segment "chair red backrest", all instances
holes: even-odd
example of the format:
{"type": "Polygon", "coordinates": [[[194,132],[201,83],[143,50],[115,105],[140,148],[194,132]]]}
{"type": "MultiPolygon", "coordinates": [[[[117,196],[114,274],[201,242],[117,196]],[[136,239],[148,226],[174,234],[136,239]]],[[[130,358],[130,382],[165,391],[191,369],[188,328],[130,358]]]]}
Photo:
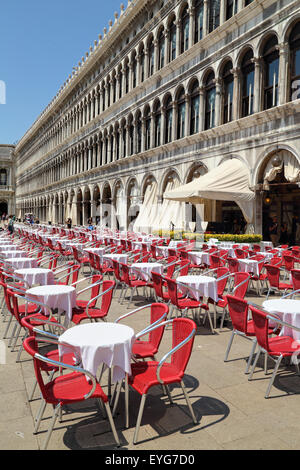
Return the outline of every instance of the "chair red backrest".
{"type": "Polygon", "coordinates": [[[222,261],[220,257],[216,255],[210,255],[210,267],[211,269],[215,269],[223,265],[222,261]]]}
{"type": "Polygon", "coordinates": [[[169,278],[165,278],[166,282],[167,282],[168,292],[171,302],[171,303],[179,308],[178,295],[177,285],[176,280],[169,278]]]}
{"type": "Polygon", "coordinates": [[[270,284],[270,286],[278,288],[279,284],[280,273],[280,269],[279,267],[268,264],[264,266],[266,267],[265,268],[267,273],[267,278],[270,284]]]}
{"type": "Polygon", "coordinates": [[[292,279],[293,289],[296,290],[300,289],[300,269],[292,269],[291,271],[291,275],[292,279]]]}
{"type": "MultiPolygon", "coordinates": [[[[160,319],[163,315],[168,313],[169,309],[167,304],[159,303],[153,303],[151,306],[150,319],[150,323],[153,324],[160,319]]],[[[149,333],[149,336],[148,341],[158,349],[164,332],[164,327],[155,329],[149,333]]]]}
{"type": "Polygon", "coordinates": [[[243,333],[247,334],[247,329],[248,309],[248,305],[247,301],[238,297],[230,295],[227,295],[228,307],[229,313],[232,323],[234,329],[243,333]]]}
{"type": "Polygon", "coordinates": [[[269,340],[268,342],[269,334],[268,336],[269,328],[269,321],[267,317],[267,314],[263,312],[257,308],[252,306],[250,306],[250,310],[251,310],[254,327],[255,335],[257,339],[258,344],[267,351],[269,351],[269,340]]]}
{"type": "Polygon", "coordinates": [[[167,264],[171,264],[171,265],[167,267],[167,269],[166,276],[172,278],[173,275],[175,270],[176,265],[175,262],[177,258],[173,257],[169,257],[167,263],[167,264]]]}
{"type": "Polygon", "coordinates": [[[245,259],[247,256],[247,254],[243,249],[237,248],[235,250],[236,257],[239,259],[245,259]]]}
{"type": "Polygon", "coordinates": [[[176,257],[177,259],[177,254],[175,249],[171,248],[169,249],[168,250],[169,256],[176,257]]]}
{"type": "Polygon", "coordinates": [[[179,271],[178,275],[180,276],[184,276],[188,275],[188,273],[190,265],[191,264],[189,260],[181,260],[175,265],[178,266],[179,266],[179,271]]]}
{"type": "Polygon", "coordinates": [[[269,265],[273,265],[274,267],[274,265],[278,266],[278,267],[282,265],[282,258],[275,256],[269,260],[268,263],[269,265]]]}
{"type": "Polygon", "coordinates": [[[188,252],[184,250],[180,250],[179,252],[180,254],[180,258],[183,260],[189,260],[188,252]]]}
{"type": "MultiPolygon", "coordinates": [[[[109,311],[111,304],[114,290],[113,288],[107,292],[100,298],[101,300],[101,311],[106,313],[106,316],[109,311]]],[[[116,283],[112,280],[104,280],[102,284],[102,292],[104,292],[112,287],[115,287],[116,283]]]]}
{"type": "Polygon", "coordinates": [[[284,254],[283,256],[283,260],[285,268],[289,271],[292,269],[294,269],[294,265],[296,260],[295,257],[287,254],[284,254]]]}
{"type": "Polygon", "coordinates": [[[158,298],[163,299],[163,289],[164,277],[158,273],[154,272],[151,273],[151,274],[153,282],[153,287],[158,298]]]}
{"type": "MultiPolygon", "coordinates": [[[[102,275],[96,274],[92,276],[92,284],[98,283],[96,285],[91,288],[90,300],[96,297],[99,294],[100,290],[100,281],[102,281],[103,277],[102,275]]],[[[89,306],[90,308],[94,308],[96,304],[96,300],[94,300],[89,306]]]]}
{"type": "Polygon", "coordinates": [[[239,271],[239,263],[237,259],[238,258],[227,258],[227,262],[228,264],[229,270],[231,273],[235,273],[239,271]]]}
{"type": "MultiPolygon", "coordinates": [[[[177,346],[190,335],[196,331],[196,325],[194,321],[190,319],[186,318],[176,318],[173,320],[172,337],[172,348],[175,348],[177,346]]],[[[193,346],[195,333],[188,342],[182,347],[171,355],[171,364],[177,369],[177,373],[182,377],[183,377],[186,367],[190,358],[193,346]]]]}
{"type": "Polygon", "coordinates": [[[261,250],[260,245],[256,244],[253,244],[253,251],[260,252],[261,250]]]}
{"type": "Polygon", "coordinates": [[[219,296],[223,295],[227,282],[229,278],[230,277],[226,277],[220,280],[218,279],[221,278],[227,274],[229,274],[229,269],[226,267],[219,267],[217,270],[217,292],[219,296]]]}
{"type": "Polygon", "coordinates": [[[245,296],[247,291],[250,278],[250,274],[246,272],[238,272],[234,274],[234,296],[239,298],[244,299],[245,296]]]}
{"type": "Polygon", "coordinates": [[[120,262],[119,264],[121,267],[123,275],[123,280],[127,285],[131,287],[131,281],[129,268],[130,267],[125,264],[120,262]]]}

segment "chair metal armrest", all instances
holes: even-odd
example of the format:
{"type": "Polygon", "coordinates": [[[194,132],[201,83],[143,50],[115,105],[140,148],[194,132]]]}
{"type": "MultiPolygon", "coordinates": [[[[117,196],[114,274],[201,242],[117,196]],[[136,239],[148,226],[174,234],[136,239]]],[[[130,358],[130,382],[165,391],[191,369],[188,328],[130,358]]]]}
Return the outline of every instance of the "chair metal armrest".
{"type": "Polygon", "coordinates": [[[250,276],[249,277],[245,279],[245,280],[241,282],[236,286],[234,288],[232,291],[232,294],[234,294],[237,289],[247,282],[249,282],[250,276]]]}
{"type": "MultiPolygon", "coordinates": [[[[87,376],[91,380],[92,384],[91,390],[85,395],[84,394],[84,399],[88,399],[94,392],[96,388],[96,384],[97,384],[95,377],[88,371],[78,366],[74,366],[58,361],[53,360],[49,358],[47,358],[37,353],[36,353],[34,357],[39,360],[53,365],[59,368],[67,369],[71,370],[75,372],[81,373],[87,376]]],[[[58,343],[61,344],[63,343],[58,343]]]]}
{"type": "Polygon", "coordinates": [[[74,287],[76,286],[80,283],[85,282],[83,281],[87,281],[93,278],[94,276],[92,275],[90,276],[89,276],[85,278],[79,279],[81,280],[75,281],[75,282],[70,285],[74,287]]]}
{"type": "Polygon", "coordinates": [[[151,307],[153,305],[151,304],[147,304],[147,305],[140,307],[129,312],[121,316],[117,319],[116,318],[115,323],[119,323],[119,321],[123,320],[123,319],[128,317],[135,313],[147,308],[151,307]]]}
{"type": "MultiPolygon", "coordinates": [[[[163,365],[169,357],[181,348],[189,341],[192,339],[196,332],[196,328],[193,328],[192,332],[189,335],[189,336],[167,353],[166,353],[160,361],[157,367],[156,373],[157,379],[158,380],[160,384],[164,384],[164,383],[160,376],[160,371],[163,365]]],[[[169,321],[165,322],[163,323],[169,323],[169,321]]],[[[160,326],[162,325],[158,325],[158,327],[160,326]]]]}
{"type": "Polygon", "coordinates": [[[92,284],[77,292],[77,296],[81,295],[84,292],[99,284],[100,286],[104,281],[102,280],[100,280],[92,284]]]}
{"type": "Polygon", "coordinates": [[[23,296],[16,294],[17,297],[21,299],[27,301],[25,302],[31,303],[35,305],[37,305],[44,308],[49,311],[49,318],[53,317],[51,308],[47,305],[41,302],[34,299],[32,299],[29,297],[23,296]]]}
{"type": "Polygon", "coordinates": [[[101,297],[105,294],[109,292],[114,289],[115,286],[113,285],[111,286],[107,289],[96,296],[89,301],[86,307],[86,313],[89,318],[91,318],[88,312],[89,305],[94,301],[101,297]]]}
{"type": "Polygon", "coordinates": [[[292,292],[285,295],[280,298],[283,299],[291,296],[296,294],[296,293],[300,292],[300,289],[296,289],[298,290],[292,291],[292,292]]]}

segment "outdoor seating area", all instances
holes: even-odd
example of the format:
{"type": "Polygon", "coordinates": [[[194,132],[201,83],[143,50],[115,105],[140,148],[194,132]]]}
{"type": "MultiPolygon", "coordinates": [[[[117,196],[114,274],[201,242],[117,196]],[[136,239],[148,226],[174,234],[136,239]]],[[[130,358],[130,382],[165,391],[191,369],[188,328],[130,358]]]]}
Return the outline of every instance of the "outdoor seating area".
{"type": "MultiPolygon", "coordinates": [[[[91,230],[79,226],[69,229],[59,226],[15,224],[14,235],[4,230],[0,235],[1,332],[6,349],[6,365],[18,375],[17,388],[24,379],[23,404],[26,409],[26,439],[19,443],[22,448],[59,449],[69,448],[128,449],[237,449],[260,448],[260,437],[264,448],[298,448],[298,421],[294,412],[300,391],[299,365],[300,343],[300,246],[273,246],[271,242],[251,243],[220,242],[213,239],[200,245],[190,240],[174,240],[143,233],[105,229],[91,230]],[[286,418],[290,424],[280,438],[286,418]]],[[[13,380],[4,365],[0,365],[1,376],[13,380]]],[[[20,398],[19,390],[11,383],[6,383],[9,389],[20,398]]]]}

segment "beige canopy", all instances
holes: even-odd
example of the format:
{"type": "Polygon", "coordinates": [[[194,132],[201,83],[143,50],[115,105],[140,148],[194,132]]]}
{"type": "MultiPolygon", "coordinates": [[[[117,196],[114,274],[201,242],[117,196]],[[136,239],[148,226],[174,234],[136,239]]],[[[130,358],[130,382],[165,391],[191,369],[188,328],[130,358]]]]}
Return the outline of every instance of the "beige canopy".
{"type": "Polygon", "coordinates": [[[195,204],[199,203],[201,199],[221,200],[232,201],[236,202],[240,207],[247,222],[251,223],[253,219],[253,200],[255,196],[254,192],[249,189],[249,171],[245,165],[235,157],[226,161],[206,174],[185,185],[179,187],[164,194],[164,198],[184,202],[189,202],[195,204]]]}

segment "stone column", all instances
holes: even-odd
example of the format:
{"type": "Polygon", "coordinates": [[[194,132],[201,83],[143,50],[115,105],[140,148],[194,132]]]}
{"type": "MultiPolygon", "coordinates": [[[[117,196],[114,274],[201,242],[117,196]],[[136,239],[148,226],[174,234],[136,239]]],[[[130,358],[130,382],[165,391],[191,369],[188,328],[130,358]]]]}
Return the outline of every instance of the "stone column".
{"type": "Polygon", "coordinates": [[[254,95],[253,112],[256,113],[262,110],[262,90],[261,85],[262,81],[261,72],[261,59],[260,57],[258,58],[254,58],[253,61],[255,65],[254,80],[254,91],[253,93],[254,95]]]}
{"type": "Polygon", "coordinates": [[[209,26],[209,21],[208,15],[209,9],[208,0],[204,0],[203,9],[203,37],[207,35],[208,34],[209,26]]]}
{"type": "Polygon", "coordinates": [[[157,39],[155,39],[154,42],[154,73],[156,73],[159,69],[159,63],[158,65],[159,57],[159,52],[158,47],[159,43],[157,39]]]}
{"type": "Polygon", "coordinates": [[[151,134],[150,141],[150,148],[154,148],[155,146],[155,113],[153,112],[150,113],[151,117],[151,127],[150,136],[151,134]]]}
{"type": "Polygon", "coordinates": [[[169,64],[169,47],[170,49],[169,42],[169,31],[170,30],[166,29],[164,34],[165,38],[165,57],[164,64],[165,66],[168,62],[169,64]]]}
{"type": "Polygon", "coordinates": [[[191,6],[188,10],[189,16],[189,48],[191,48],[192,47],[194,43],[195,31],[195,7],[191,6]]]}
{"type": "Polygon", "coordinates": [[[219,79],[217,79],[216,82],[216,91],[215,110],[215,120],[214,127],[216,127],[220,125],[221,119],[221,83],[219,79]]]}
{"type": "Polygon", "coordinates": [[[234,78],[233,91],[233,106],[232,119],[235,120],[239,119],[240,115],[240,103],[241,99],[240,98],[240,71],[239,67],[231,70],[231,74],[232,73],[234,78]]]}
{"type": "Polygon", "coordinates": [[[166,110],[165,106],[162,106],[161,109],[161,145],[165,144],[165,140],[166,118],[166,110]]]}
{"type": "Polygon", "coordinates": [[[181,19],[177,19],[175,23],[176,25],[176,56],[177,58],[180,54],[181,35],[181,19]]]}
{"type": "Polygon", "coordinates": [[[278,100],[278,104],[281,105],[289,101],[289,93],[287,80],[289,75],[288,71],[289,57],[289,43],[283,43],[278,46],[279,52],[279,68],[278,85],[279,91],[278,100]]]}
{"type": "Polygon", "coordinates": [[[190,135],[190,127],[191,109],[191,99],[190,95],[186,94],[185,97],[185,124],[184,135],[186,136],[190,135]]]}
{"type": "Polygon", "coordinates": [[[175,101],[172,104],[172,136],[171,141],[173,141],[177,139],[177,120],[178,122],[177,115],[177,105],[175,101]]]}
{"type": "Polygon", "coordinates": [[[200,87],[199,90],[199,132],[203,131],[205,126],[205,91],[204,87],[200,87]]]}
{"type": "Polygon", "coordinates": [[[226,20],[226,0],[220,0],[220,25],[222,25],[226,20]]]}

